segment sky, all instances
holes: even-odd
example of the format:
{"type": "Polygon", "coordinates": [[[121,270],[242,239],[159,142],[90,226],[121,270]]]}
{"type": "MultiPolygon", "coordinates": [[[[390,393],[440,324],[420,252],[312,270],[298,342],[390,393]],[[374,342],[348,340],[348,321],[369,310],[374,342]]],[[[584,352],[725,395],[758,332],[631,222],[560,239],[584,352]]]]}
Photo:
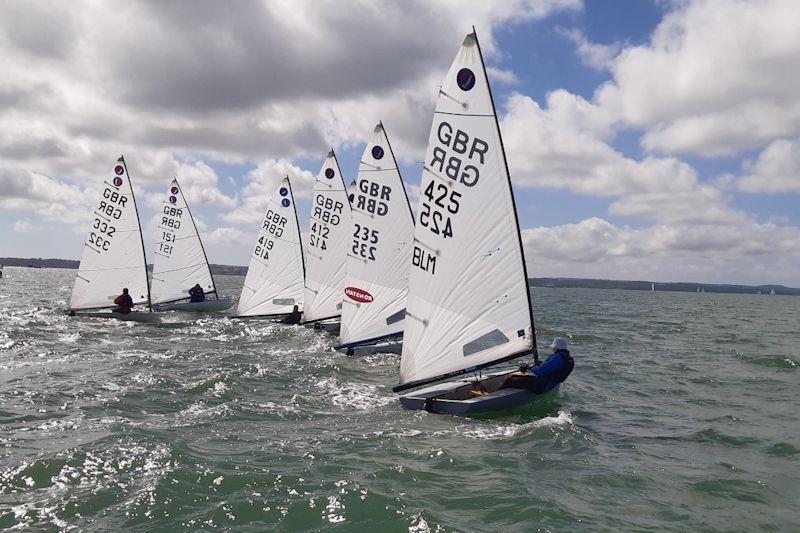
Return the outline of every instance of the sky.
{"type": "Polygon", "coordinates": [[[80,258],[98,188],[120,154],[125,155],[139,206],[148,252],[153,250],[155,212],[173,175],[181,182],[212,262],[245,265],[268,199],[285,173],[291,177],[305,230],[313,181],[330,146],[336,150],[346,180],[354,179],[359,159],[377,121],[383,121],[415,205],[436,94],[465,34],[475,25],[487,63],[516,198],[529,275],[670,281],[800,284],[800,4],[794,0],[489,0],[323,1],[307,0],[48,2],[8,0],[0,8],[0,256],[80,258]]]}

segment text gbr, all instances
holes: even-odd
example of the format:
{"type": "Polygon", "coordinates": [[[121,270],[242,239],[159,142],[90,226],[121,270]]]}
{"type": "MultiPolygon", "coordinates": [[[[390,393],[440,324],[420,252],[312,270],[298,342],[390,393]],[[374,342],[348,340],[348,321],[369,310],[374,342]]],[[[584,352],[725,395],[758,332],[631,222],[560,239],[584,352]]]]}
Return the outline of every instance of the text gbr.
{"type": "MultiPolygon", "coordinates": [[[[419,215],[419,224],[440,238],[445,239],[454,237],[453,217],[460,211],[462,193],[450,188],[452,184],[435,180],[443,176],[472,189],[479,181],[481,172],[490,147],[487,142],[460,129],[455,130],[449,122],[443,121],[438,125],[436,139],[439,143],[432,149],[430,161],[427,166],[427,176],[428,182],[423,191],[419,215]]],[[[415,245],[411,263],[424,271],[435,274],[437,257],[415,245]]]]}

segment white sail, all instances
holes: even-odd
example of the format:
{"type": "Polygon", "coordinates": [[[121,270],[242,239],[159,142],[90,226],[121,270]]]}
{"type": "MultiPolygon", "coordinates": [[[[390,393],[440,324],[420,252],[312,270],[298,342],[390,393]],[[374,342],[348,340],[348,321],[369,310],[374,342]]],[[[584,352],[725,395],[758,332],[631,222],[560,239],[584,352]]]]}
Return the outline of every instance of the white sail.
{"type": "Polygon", "coordinates": [[[302,310],[303,306],[305,272],[304,261],[295,204],[290,182],[288,176],[283,179],[276,192],[270,199],[254,246],[239,302],[237,312],[239,316],[267,316],[291,313],[295,304],[302,310]]]}
{"type": "Polygon", "coordinates": [[[358,179],[351,197],[352,220],[346,265],[346,273],[340,337],[342,346],[358,344],[403,332],[408,282],[408,273],[413,247],[413,217],[403,183],[392,151],[382,124],[378,124],[360,162],[358,179]]]}
{"type": "Polygon", "coordinates": [[[196,284],[200,285],[207,294],[216,292],[206,255],[192,216],[177,180],[173,179],[160,208],[156,233],[156,242],[151,287],[153,304],[178,301],[189,298],[188,290],[196,284]]]}
{"type": "Polygon", "coordinates": [[[344,286],[344,263],[351,239],[350,224],[350,206],[341,172],[333,150],[328,155],[315,182],[311,210],[308,245],[306,252],[307,262],[304,317],[305,323],[341,316],[342,298],[344,286]]]}
{"type": "Polygon", "coordinates": [[[75,310],[95,309],[114,307],[113,299],[122,293],[122,288],[128,288],[134,304],[148,304],[149,298],[145,256],[138,213],[124,158],[120,157],[109,176],[104,178],[102,192],[99,199],[94,206],[90,226],[70,302],[70,309],[75,310]]]}
{"type": "Polygon", "coordinates": [[[415,226],[404,339],[398,390],[480,368],[535,350],[532,310],[514,200],[493,103],[477,38],[474,33],[466,37],[440,89],[425,159],[415,226]]]}

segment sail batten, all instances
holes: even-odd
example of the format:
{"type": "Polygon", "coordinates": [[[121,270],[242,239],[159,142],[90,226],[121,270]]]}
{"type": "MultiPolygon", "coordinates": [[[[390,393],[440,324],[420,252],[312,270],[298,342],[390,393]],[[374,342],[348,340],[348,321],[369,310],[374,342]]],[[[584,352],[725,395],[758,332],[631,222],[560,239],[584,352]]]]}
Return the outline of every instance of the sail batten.
{"type": "Polygon", "coordinates": [[[408,272],[413,244],[413,217],[401,177],[383,125],[379,123],[375,128],[373,134],[362,155],[357,179],[349,196],[351,203],[351,235],[346,262],[346,274],[340,339],[342,347],[361,345],[402,334],[405,316],[394,321],[388,319],[405,310],[408,282],[408,272]]]}
{"type": "Polygon", "coordinates": [[[307,246],[307,268],[305,296],[304,324],[341,316],[342,312],[345,271],[345,262],[350,234],[350,222],[351,212],[344,181],[334,151],[330,150],[323,164],[314,186],[307,246]]]}
{"type": "Polygon", "coordinates": [[[400,378],[400,390],[438,381],[491,366],[530,353],[536,354],[535,334],[526,269],[514,198],[495,110],[482,57],[475,33],[470,33],[465,39],[440,90],[423,168],[421,188],[417,210],[400,378]]]}
{"type": "Polygon", "coordinates": [[[151,288],[154,304],[164,304],[189,298],[188,290],[198,283],[207,294],[216,294],[215,285],[201,240],[181,187],[176,179],[172,179],[168,189],[159,214],[160,220],[157,228],[151,288]]]}
{"type": "Polygon", "coordinates": [[[132,187],[124,159],[121,155],[112,169],[111,178],[103,179],[102,192],[92,213],[92,218],[70,301],[70,310],[106,309],[115,307],[114,299],[126,287],[135,305],[150,304],[150,296],[146,268],[146,261],[139,218],[132,187]]]}
{"type": "Polygon", "coordinates": [[[304,306],[305,261],[303,253],[294,197],[290,181],[287,175],[279,185],[274,195],[269,199],[266,211],[257,235],[236,313],[240,316],[257,317],[281,316],[290,313],[296,304],[301,311],[304,306]]]}

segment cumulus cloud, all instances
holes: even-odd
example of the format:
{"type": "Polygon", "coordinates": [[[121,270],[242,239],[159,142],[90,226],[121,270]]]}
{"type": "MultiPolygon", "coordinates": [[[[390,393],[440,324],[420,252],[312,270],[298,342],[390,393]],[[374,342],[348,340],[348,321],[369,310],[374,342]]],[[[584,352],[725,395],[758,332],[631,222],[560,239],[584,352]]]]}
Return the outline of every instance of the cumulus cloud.
{"type": "Polygon", "coordinates": [[[755,162],[745,161],[745,175],[738,179],[737,186],[740,191],[750,193],[800,193],[800,139],[781,139],[773,142],[762,151],[755,162]]]}
{"type": "Polygon", "coordinates": [[[614,59],[621,49],[620,43],[607,44],[591,43],[580,30],[574,29],[562,29],[558,30],[562,35],[576,45],[576,52],[584,65],[599,71],[603,71],[610,70],[613,64],[614,59]]]}
{"type": "Polygon", "coordinates": [[[642,143],[647,150],[674,153],[680,152],[711,156],[736,154],[742,150],[761,147],[775,139],[800,132],[800,70],[796,69],[800,46],[800,13],[794,0],[732,1],[697,0],[679,3],[661,22],[646,45],[623,48],[610,66],[614,79],[597,90],[596,101],[625,124],[646,130],[642,143]]]}
{"type": "Polygon", "coordinates": [[[246,183],[243,189],[242,196],[243,200],[232,209],[219,216],[226,223],[254,225],[260,222],[264,215],[269,198],[276,193],[278,186],[285,176],[289,177],[292,187],[292,192],[295,198],[311,198],[315,176],[309,171],[303,169],[284,159],[261,161],[255,169],[249,172],[245,177],[246,183]]]}
{"type": "Polygon", "coordinates": [[[22,234],[28,234],[38,230],[39,228],[33,224],[25,220],[20,220],[15,222],[12,229],[15,233],[22,234]]]}

